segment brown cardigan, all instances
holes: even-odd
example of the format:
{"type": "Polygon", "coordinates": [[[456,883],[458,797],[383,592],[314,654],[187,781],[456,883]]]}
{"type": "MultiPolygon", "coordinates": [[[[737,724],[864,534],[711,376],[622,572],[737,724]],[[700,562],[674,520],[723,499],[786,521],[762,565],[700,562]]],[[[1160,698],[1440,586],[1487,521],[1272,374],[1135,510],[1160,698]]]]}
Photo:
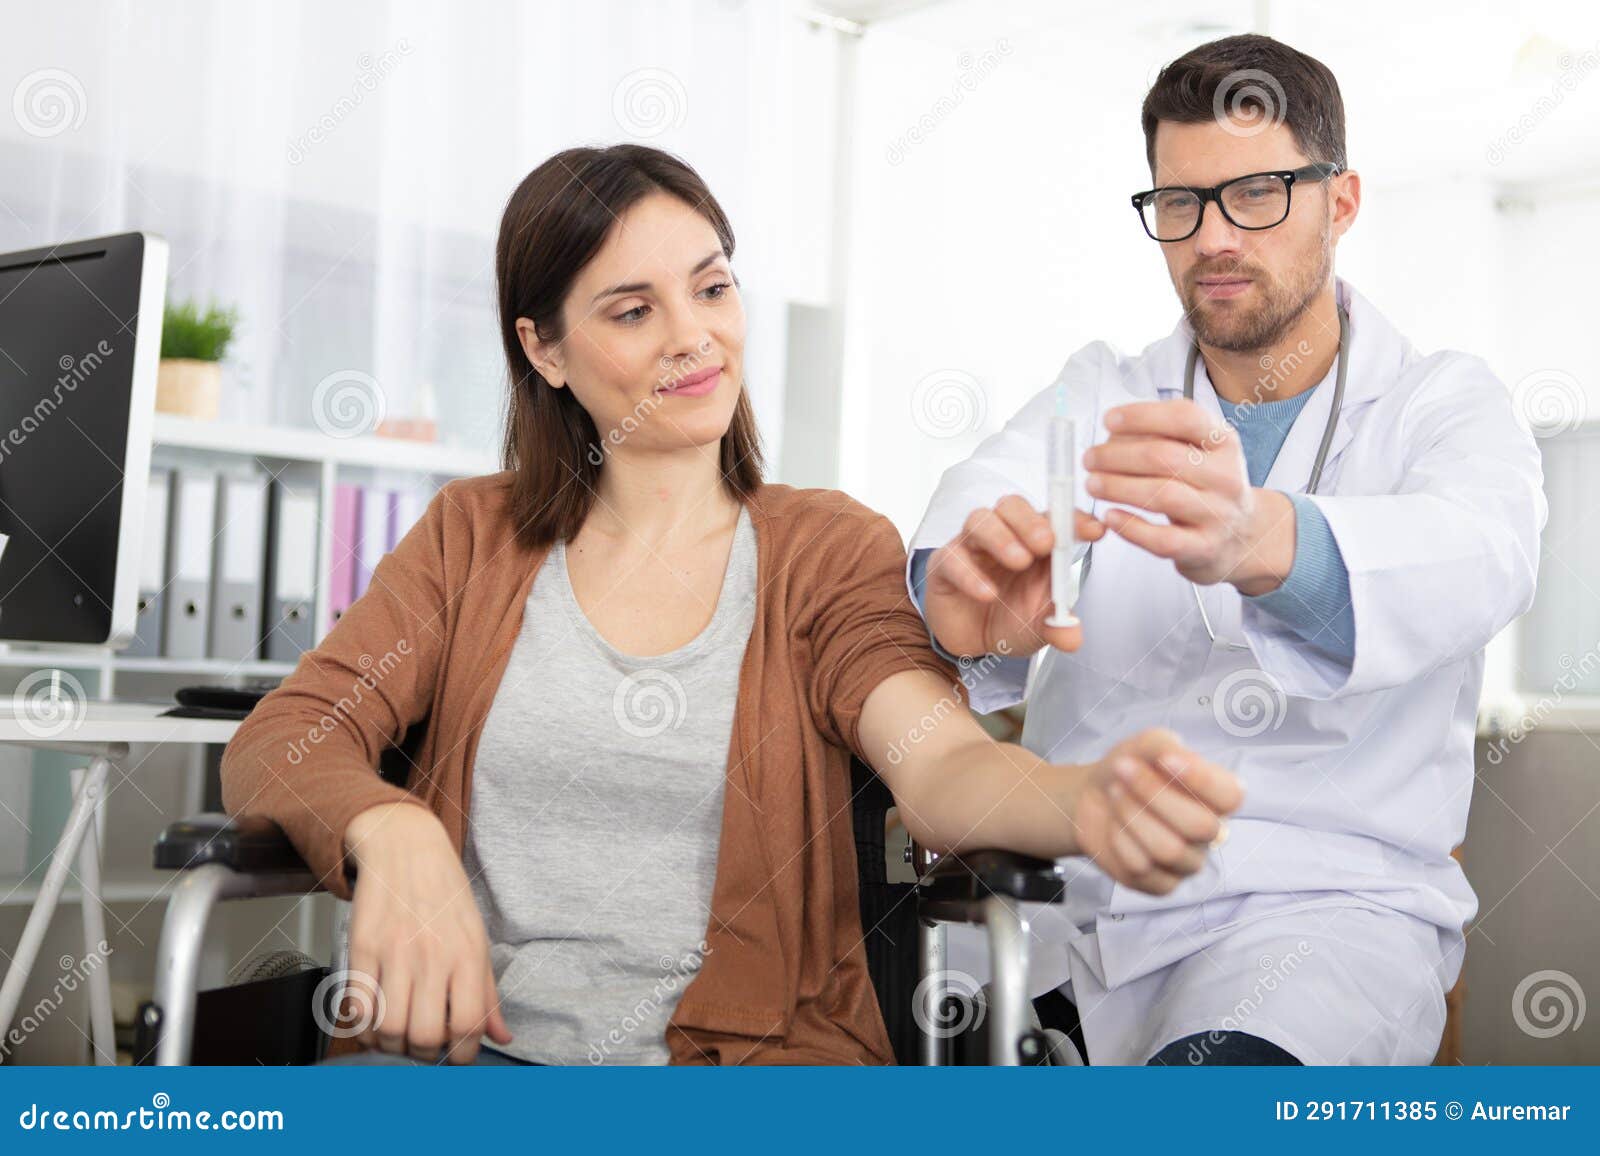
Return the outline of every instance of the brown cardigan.
{"type": "MultiPolygon", "coordinates": [[[[924,624],[905,593],[905,551],[894,525],[840,492],[764,485],[746,501],[757,540],[759,603],[740,675],[706,955],[667,1026],[673,1063],[892,1063],[894,1059],[865,964],[850,811],[849,760],[864,699],[888,675],[914,668],[937,672],[965,699],[956,671],[932,652],[924,624]]],[[[519,545],[507,509],[510,472],[449,482],[396,549],[379,563],[369,589],[244,722],[224,754],[221,785],[228,813],[266,815],[279,823],[330,892],[350,898],[342,841],[347,823],[364,808],[401,799],[422,803],[441,819],[459,853],[464,843],[475,747],[522,621],[524,605],[544,554],[519,545]],[[420,750],[404,790],[377,775],[380,754],[426,717],[420,750]]]]}

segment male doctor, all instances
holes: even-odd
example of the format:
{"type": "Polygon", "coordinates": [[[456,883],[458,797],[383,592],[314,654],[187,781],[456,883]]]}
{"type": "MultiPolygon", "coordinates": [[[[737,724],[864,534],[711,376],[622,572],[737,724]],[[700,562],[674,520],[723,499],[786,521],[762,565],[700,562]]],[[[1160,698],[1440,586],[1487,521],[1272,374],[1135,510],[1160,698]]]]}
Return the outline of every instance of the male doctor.
{"type": "MultiPolygon", "coordinates": [[[[973,664],[972,707],[982,713],[1027,699],[1024,745],[1053,761],[1090,760],[1133,732],[1160,726],[1241,776],[1246,799],[1200,872],[1180,882],[1121,832],[1109,850],[1156,895],[1119,884],[1085,857],[1066,860],[1068,903],[1031,909],[1034,995],[1056,988],[1076,1006],[1090,1063],[1429,1063],[1436,1053],[1476,897],[1450,852],[1462,841],[1474,779],[1472,747],[1486,642],[1531,604],[1544,506],[1539,455],[1504,386],[1480,359],[1453,351],[1422,355],[1333,270],[1334,247],[1358,216],[1361,180],[1347,165],[1341,93],[1325,65],[1266,36],[1236,36],[1200,46],[1163,69],[1143,103],[1142,121],[1154,189],[1136,195],[1128,227],[1144,229],[1164,258],[1184,315],[1173,333],[1130,358],[1097,341],[1071,356],[1055,382],[943,478],[913,539],[909,578],[936,644],[955,656],[1008,656],[973,664]],[[1079,626],[1050,627],[1050,524],[1046,515],[1046,431],[1060,389],[1078,429],[1079,626]]],[[[951,961],[981,975],[981,953],[954,935],[951,961]]],[[[1123,797],[1120,816],[1131,829],[1151,820],[1123,797]]]]}

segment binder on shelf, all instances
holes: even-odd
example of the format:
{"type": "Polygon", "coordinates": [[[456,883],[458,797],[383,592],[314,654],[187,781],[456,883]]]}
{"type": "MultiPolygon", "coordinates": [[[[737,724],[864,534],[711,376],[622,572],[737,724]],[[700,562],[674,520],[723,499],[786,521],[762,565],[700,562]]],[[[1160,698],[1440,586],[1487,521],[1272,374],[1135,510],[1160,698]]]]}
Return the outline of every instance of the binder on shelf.
{"type": "Polygon", "coordinates": [[[360,526],[354,596],[358,599],[365,593],[370,584],[378,563],[387,551],[393,528],[393,495],[389,490],[376,487],[365,487],[362,491],[360,505],[360,526]]]}
{"type": "Polygon", "coordinates": [[[361,487],[350,483],[340,483],[335,486],[332,537],[332,555],[329,568],[329,597],[330,619],[328,625],[330,630],[356,597],[355,587],[361,511],[361,487]]]}
{"type": "Polygon", "coordinates": [[[304,651],[315,646],[314,613],[318,535],[318,500],[314,493],[297,492],[280,478],[272,483],[269,511],[268,557],[265,578],[263,657],[269,660],[296,662],[304,651]]]}
{"type": "Polygon", "coordinates": [[[122,653],[131,657],[154,657],[162,654],[168,568],[169,521],[172,488],[172,475],[170,469],[151,468],[148,483],[139,589],[134,637],[122,653]]]}
{"type": "Polygon", "coordinates": [[[164,655],[174,658],[206,658],[212,564],[212,537],[215,520],[217,477],[214,471],[184,469],[174,475],[173,487],[171,561],[172,579],[168,592],[164,655]]]}
{"type": "Polygon", "coordinates": [[[400,535],[399,522],[402,490],[389,490],[386,495],[387,515],[385,526],[384,553],[391,552],[397,543],[400,535]]]}
{"type": "Polygon", "coordinates": [[[209,653],[211,657],[233,661],[251,661],[257,657],[260,632],[263,562],[266,528],[267,479],[261,475],[223,475],[218,480],[209,653]]]}
{"type": "Polygon", "coordinates": [[[421,518],[425,508],[426,500],[421,490],[414,486],[409,486],[396,492],[393,540],[390,545],[390,551],[405,537],[421,518]]]}

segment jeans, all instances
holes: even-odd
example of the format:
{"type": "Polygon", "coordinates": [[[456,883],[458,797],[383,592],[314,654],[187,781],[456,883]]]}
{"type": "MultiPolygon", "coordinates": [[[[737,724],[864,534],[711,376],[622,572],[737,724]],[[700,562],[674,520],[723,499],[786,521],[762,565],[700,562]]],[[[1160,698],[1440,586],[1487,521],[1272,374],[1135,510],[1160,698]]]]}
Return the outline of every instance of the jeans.
{"type": "MultiPolygon", "coordinates": [[[[1300,1066],[1302,1062],[1286,1050],[1262,1038],[1243,1032],[1218,1029],[1186,1036],[1166,1045],[1147,1061],[1147,1066],[1244,1066],[1253,1065],[1300,1066]]],[[[1056,988],[1036,998],[1033,1002],[1042,1026],[1066,1032],[1083,1056],[1088,1055],[1076,1006],[1056,988]]]]}
{"type": "Polygon", "coordinates": [[[1248,1066],[1252,1065],[1301,1066],[1302,1062],[1283,1048],[1262,1038],[1240,1031],[1212,1030],[1181,1038],[1165,1046],[1147,1062],[1147,1066],[1248,1066]]]}

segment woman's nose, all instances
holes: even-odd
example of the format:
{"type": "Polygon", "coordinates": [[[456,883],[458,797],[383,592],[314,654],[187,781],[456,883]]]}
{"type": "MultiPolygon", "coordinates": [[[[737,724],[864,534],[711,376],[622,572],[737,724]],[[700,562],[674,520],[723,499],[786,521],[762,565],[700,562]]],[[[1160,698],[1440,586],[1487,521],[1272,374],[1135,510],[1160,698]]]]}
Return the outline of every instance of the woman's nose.
{"type": "Polygon", "coordinates": [[[668,346],[664,356],[675,359],[703,358],[710,353],[712,344],[709,328],[690,308],[680,308],[669,314],[668,346]]]}

